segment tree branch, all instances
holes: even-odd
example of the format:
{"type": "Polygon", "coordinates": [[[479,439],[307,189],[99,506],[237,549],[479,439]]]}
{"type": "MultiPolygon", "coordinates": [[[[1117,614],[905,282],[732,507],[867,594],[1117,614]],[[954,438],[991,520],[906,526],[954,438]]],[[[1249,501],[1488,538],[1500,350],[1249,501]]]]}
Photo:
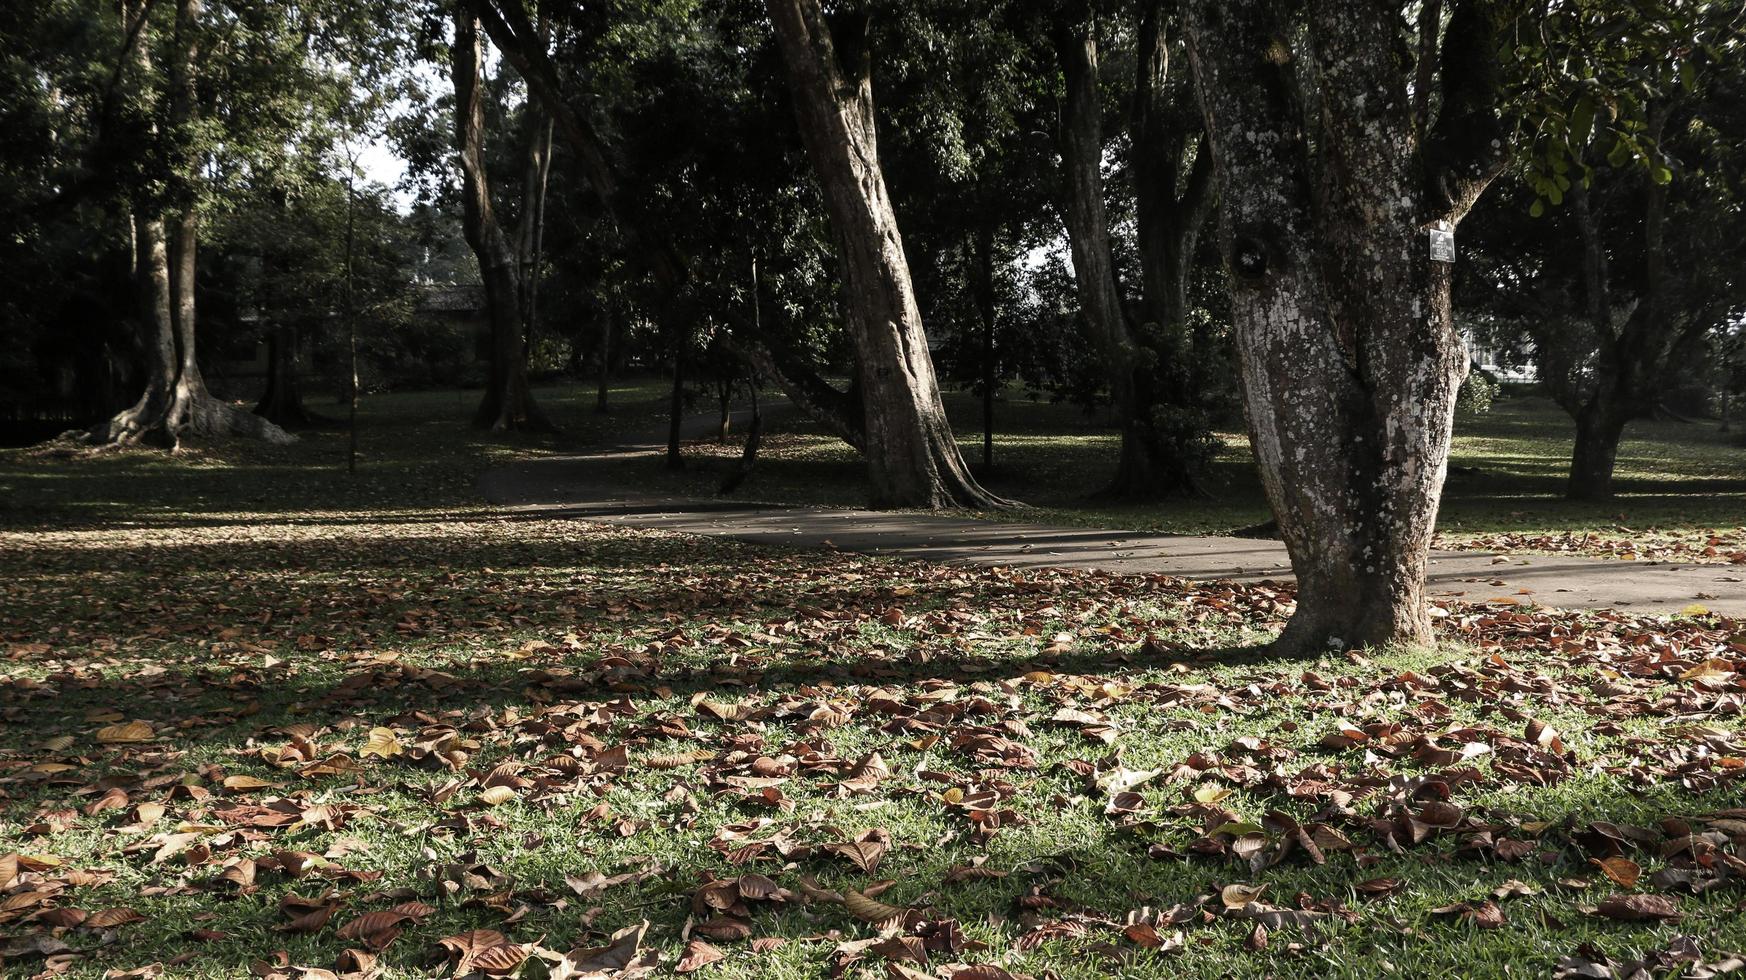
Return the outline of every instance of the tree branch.
{"type": "Polygon", "coordinates": [[[1428,217],[1458,223],[1507,163],[1509,141],[1498,111],[1501,89],[1501,69],[1498,61],[1500,12],[1497,0],[1455,0],[1438,61],[1443,107],[1427,135],[1424,147],[1428,217]]]}

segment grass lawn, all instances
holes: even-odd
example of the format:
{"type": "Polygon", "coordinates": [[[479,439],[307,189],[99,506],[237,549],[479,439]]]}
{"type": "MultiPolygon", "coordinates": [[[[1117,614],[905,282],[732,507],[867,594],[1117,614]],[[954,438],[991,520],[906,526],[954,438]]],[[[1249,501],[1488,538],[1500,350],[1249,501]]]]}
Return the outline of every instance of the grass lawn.
{"type": "MultiPolygon", "coordinates": [[[[1443,546],[1527,552],[1572,552],[1616,557],[1746,562],[1746,438],[1717,431],[1714,423],[1639,421],[1628,429],[1618,457],[1614,501],[1576,504],[1563,499],[1574,429],[1567,415],[1545,398],[1526,395],[1500,399],[1489,414],[1458,419],[1451,465],[1480,471],[1452,474],[1445,489],[1440,530],[1443,546]]],[[[994,469],[981,468],[980,404],[961,393],[950,393],[947,402],[966,456],[991,489],[1034,506],[1010,516],[1025,520],[1168,533],[1215,534],[1259,523],[1269,516],[1244,433],[1224,432],[1225,453],[1215,466],[1204,498],[1122,506],[1093,500],[1113,472],[1119,437],[1102,419],[1069,405],[1011,397],[998,403],[994,469]]],[[[864,502],[863,466],[852,450],[791,414],[772,424],[757,474],[740,492],[750,498],[848,505],[864,502]]],[[[738,452],[733,445],[695,451],[724,459],[738,452]]],[[[711,490],[714,470],[689,484],[701,493],[711,490]]]]}
{"type": "MultiPolygon", "coordinates": [[[[1278,661],[1255,650],[1292,609],[1289,592],[1075,573],[971,570],[829,553],[782,553],[718,540],[490,514],[468,488],[491,461],[610,438],[610,433],[552,392],[568,436],[490,440],[463,427],[472,395],[395,396],[366,402],[361,477],[344,475],[343,436],[327,432],[285,450],[229,445],[184,456],[0,454],[0,974],[90,976],[160,965],[164,977],[429,975],[458,968],[487,975],[604,976],[647,958],[721,978],[914,977],[1536,976],[1609,964],[1615,976],[1746,952],[1746,749],[1740,729],[1746,637],[1736,622],[1457,609],[1438,648],[1278,661]]],[[[840,467],[794,436],[760,478],[840,467]]],[[[658,421],[657,386],[625,389],[615,428],[658,421]]],[[[1034,459],[1017,436],[1001,444],[1007,466],[1077,458],[1040,436],[1034,459]]],[[[1486,439],[1551,439],[1546,415],[1523,408],[1516,437],[1501,414],[1486,439]]],[[[1555,478],[1526,464],[1496,477],[1527,488],[1555,478]]],[[[1506,530],[1509,504],[1496,505],[1473,532],[1506,530]]],[[[1694,453],[1667,482],[1702,480],[1694,453]]]]}

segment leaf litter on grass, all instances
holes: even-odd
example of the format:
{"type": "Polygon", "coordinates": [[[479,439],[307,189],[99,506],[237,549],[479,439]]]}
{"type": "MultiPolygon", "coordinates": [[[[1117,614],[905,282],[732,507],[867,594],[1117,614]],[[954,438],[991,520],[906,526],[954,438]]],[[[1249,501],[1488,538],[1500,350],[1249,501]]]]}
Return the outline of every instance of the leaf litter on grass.
{"type": "Polygon", "coordinates": [[[831,554],[784,554],[667,535],[558,522],[449,518],[417,524],[87,531],[18,536],[34,571],[11,576],[0,632],[8,662],[1,743],[0,957],[22,975],[178,968],[292,977],[443,973],[485,976],[637,976],[665,967],[758,976],[760,959],[906,977],[1027,977],[1159,956],[1235,956],[1308,969],[1349,927],[1382,931],[1397,950],[1457,931],[1569,930],[1568,956],[1543,970],[1616,969],[1647,946],[1632,930],[1692,930],[1648,959],[1718,972],[1740,941],[1692,939],[1746,898],[1740,734],[1746,637],[1724,617],[1665,619],[1615,612],[1567,614],[1490,604],[1445,609],[1446,654],[1339,653],[1299,664],[1194,652],[1261,640],[1292,611],[1290,589],[1048,570],[968,569],[831,554]],[[1630,820],[1580,814],[1559,795],[1598,781],[1641,798],[1630,820]],[[1139,894],[1092,866],[1109,858],[1166,871],[1174,892],[1139,894]],[[1461,894],[1440,883],[1455,867],[1478,880],[1461,894]]]}

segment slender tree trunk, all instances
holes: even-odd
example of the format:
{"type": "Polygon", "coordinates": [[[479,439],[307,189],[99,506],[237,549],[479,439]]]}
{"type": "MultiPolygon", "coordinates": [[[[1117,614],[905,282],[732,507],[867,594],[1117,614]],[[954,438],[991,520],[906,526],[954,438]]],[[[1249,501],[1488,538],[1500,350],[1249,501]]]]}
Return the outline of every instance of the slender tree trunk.
{"type": "Polygon", "coordinates": [[[463,229],[477,260],[484,289],[491,334],[490,373],[485,394],[473,422],[492,431],[548,431],[553,427],[535,403],[528,382],[521,299],[522,293],[517,260],[496,216],[483,156],[484,117],[480,79],[481,43],[476,19],[466,12],[465,0],[457,0],[452,66],[456,110],[456,146],[463,177],[463,229]]]}
{"type": "Polygon", "coordinates": [[[669,428],[666,459],[668,468],[677,470],[685,467],[681,451],[684,402],[684,360],[683,341],[678,341],[674,346],[669,412],[669,428]]]}
{"type": "Polygon", "coordinates": [[[1067,90],[1061,113],[1062,198],[1083,322],[1099,353],[1122,436],[1116,475],[1103,494],[1119,498],[1154,497],[1196,490],[1198,459],[1190,456],[1183,433],[1162,434],[1155,410],[1161,405],[1193,406],[1185,367],[1188,358],[1186,284],[1187,266],[1200,223],[1204,222],[1210,177],[1204,164],[1189,184],[1191,198],[1178,201],[1177,180],[1185,145],[1183,134],[1170,134],[1162,101],[1168,55],[1157,2],[1143,8],[1132,129],[1142,292],[1139,307],[1144,322],[1136,322],[1124,305],[1114,263],[1101,172],[1104,147],[1095,18],[1089,4],[1074,4],[1056,24],[1055,43],[1067,90]]]}
{"type": "Polygon", "coordinates": [[[998,373],[995,348],[997,317],[993,261],[994,229],[986,224],[978,229],[975,244],[975,274],[977,306],[982,325],[982,381],[983,465],[986,470],[993,467],[994,404],[998,373]]]}
{"type": "Polygon", "coordinates": [[[358,408],[360,393],[360,382],[358,362],[354,259],[355,255],[355,189],[356,159],[348,156],[346,178],[346,220],[344,242],[345,277],[343,297],[348,346],[348,383],[346,388],[348,409],[347,435],[348,439],[347,472],[355,476],[358,459],[358,408]]]}
{"type": "Polygon", "coordinates": [[[596,414],[609,414],[610,410],[609,400],[610,380],[612,368],[612,338],[614,330],[614,318],[609,311],[603,318],[601,329],[595,410],[596,414]]]}
{"type": "MultiPolygon", "coordinates": [[[[523,342],[527,351],[533,352],[537,326],[538,290],[541,274],[546,201],[554,131],[551,117],[537,99],[529,98],[523,106],[524,124],[527,131],[527,150],[523,178],[521,215],[517,226],[516,245],[520,291],[520,310],[523,321],[523,342]]],[[[549,34],[544,16],[539,19],[539,32],[543,39],[549,34]]]]}
{"type": "Polygon", "coordinates": [[[1008,503],[982,489],[965,466],[946,416],[894,214],[879,163],[869,60],[862,38],[851,44],[847,75],[818,0],[767,0],[787,69],[801,133],[822,189],[842,253],[845,296],[863,390],[867,455],[874,507],[1002,506],[1008,503]]]}
{"type": "Polygon", "coordinates": [[[1430,261],[1426,232],[1433,222],[1457,222],[1503,165],[1496,116],[1495,38],[1489,11],[1460,2],[1448,31],[1443,60],[1444,111],[1423,152],[1416,144],[1407,76],[1390,46],[1376,44],[1376,28],[1399,17],[1388,0],[1311,5],[1304,51],[1287,47],[1296,32],[1269,0],[1189,0],[1185,10],[1190,51],[1220,189],[1220,246],[1225,256],[1252,446],[1298,582],[1297,609],[1276,644],[1283,652],[1432,640],[1424,589],[1426,562],[1447,463],[1456,394],[1467,368],[1464,346],[1451,321],[1449,264],[1430,261]],[[1299,55],[1313,59],[1316,99],[1298,98],[1299,55]]]}
{"type": "Polygon", "coordinates": [[[718,417],[717,439],[718,443],[725,443],[730,435],[731,425],[731,401],[736,379],[730,374],[725,378],[717,381],[718,417]]]}
{"type": "MultiPolygon", "coordinates": [[[[173,168],[184,202],[172,229],[159,211],[146,217],[135,214],[136,274],[144,280],[146,343],[146,391],[135,405],[79,436],[83,442],[116,445],[143,443],[177,448],[185,437],[246,436],[277,444],[294,442],[296,438],[265,419],[212,397],[204,385],[196,354],[196,292],[198,216],[194,202],[198,163],[195,151],[184,147],[173,168]]],[[[180,139],[192,139],[187,130],[196,114],[196,69],[199,53],[197,34],[202,10],[200,0],[178,0],[173,61],[170,66],[166,113],[180,139]]],[[[135,52],[143,79],[150,70],[149,45],[143,36],[135,52]]],[[[130,3],[123,12],[124,18],[144,17],[144,8],[130,3]]],[[[153,201],[152,211],[163,206],[153,201]]]]}

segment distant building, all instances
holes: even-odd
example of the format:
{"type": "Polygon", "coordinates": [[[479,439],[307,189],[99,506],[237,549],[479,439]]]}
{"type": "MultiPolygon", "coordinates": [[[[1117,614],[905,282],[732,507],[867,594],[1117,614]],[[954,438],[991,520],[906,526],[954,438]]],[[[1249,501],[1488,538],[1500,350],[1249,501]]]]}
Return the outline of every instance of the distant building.
{"type": "Polygon", "coordinates": [[[414,311],[415,317],[424,320],[440,320],[465,330],[474,340],[475,361],[489,361],[491,354],[491,333],[483,286],[477,285],[420,284],[414,311]]]}
{"type": "Polygon", "coordinates": [[[1532,360],[1531,351],[1521,357],[1522,363],[1514,363],[1499,351],[1481,344],[1470,332],[1463,330],[1461,334],[1472,368],[1482,371],[1501,382],[1522,383],[1531,383],[1537,380],[1537,369],[1532,360]]]}

